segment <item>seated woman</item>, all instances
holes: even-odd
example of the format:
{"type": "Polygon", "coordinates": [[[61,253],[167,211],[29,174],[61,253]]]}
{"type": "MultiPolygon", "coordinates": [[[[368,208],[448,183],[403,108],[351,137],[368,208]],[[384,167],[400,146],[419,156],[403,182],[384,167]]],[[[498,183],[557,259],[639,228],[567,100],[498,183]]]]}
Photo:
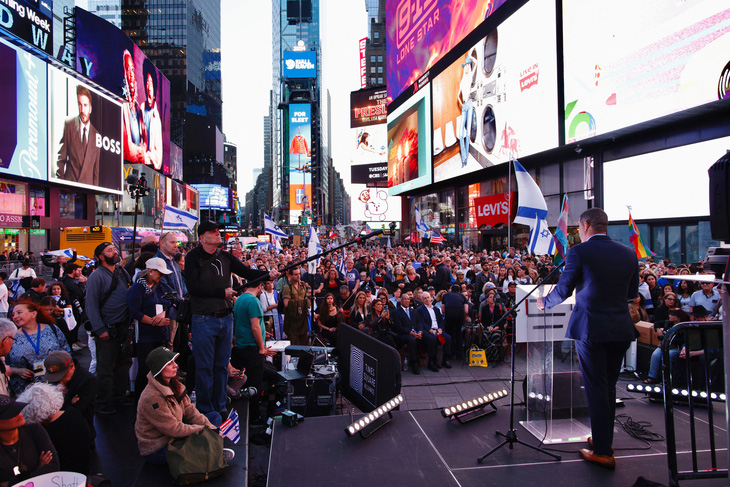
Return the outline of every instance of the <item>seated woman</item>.
{"type": "Polygon", "coordinates": [[[14,395],[18,395],[32,382],[40,381],[46,371],[43,362],[49,353],[55,350],[61,350],[71,353],[70,348],[62,332],[54,324],[42,324],[53,322],[53,318],[40,312],[39,307],[31,302],[20,302],[15,307],[13,313],[13,321],[19,330],[16,336],[16,340],[6,358],[6,363],[11,369],[10,389],[14,395]]]}
{"type": "Polygon", "coordinates": [[[367,328],[371,330],[371,335],[382,342],[396,349],[397,349],[395,338],[397,335],[394,324],[390,318],[390,312],[387,306],[385,306],[383,299],[373,301],[370,314],[367,321],[367,328]]]}
{"type": "Polygon", "coordinates": [[[369,307],[367,302],[366,293],[362,291],[358,291],[355,297],[354,303],[349,314],[349,322],[350,326],[363,330],[366,328],[368,315],[369,315],[369,307]]]}
{"type": "Polygon", "coordinates": [[[57,453],[48,435],[42,426],[35,424],[27,424],[21,412],[27,404],[18,402],[5,395],[0,395],[0,448],[5,453],[0,456],[0,487],[6,487],[30,478],[59,470],[60,466],[57,453]]]}
{"type": "Polygon", "coordinates": [[[342,320],[342,315],[340,311],[336,306],[334,302],[334,295],[330,293],[326,293],[322,306],[318,309],[317,322],[320,334],[331,344],[336,344],[337,338],[337,328],[342,320]]]}
{"type": "Polygon", "coordinates": [[[18,401],[27,403],[22,413],[28,423],[41,424],[46,431],[57,452],[61,471],[77,472],[84,475],[89,475],[90,457],[89,452],[92,446],[92,439],[88,424],[80,412],[74,408],[63,410],[64,398],[61,388],[54,385],[43,383],[35,383],[30,386],[18,397],[18,401]]]}
{"type": "Polygon", "coordinates": [[[340,279],[338,272],[335,268],[331,267],[327,273],[324,282],[322,290],[320,294],[323,295],[332,294],[333,296],[339,293],[339,287],[342,285],[346,285],[346,281],[340,279]]]}
{"type": "MultiPolygon", "coordinates": [[[[184,438],[205,428],[216,428],[205,415],[201,414],[191,402],[184,385],[177,380],[178,367],[175,361],[177,354],[164,347],[158,347],[150,352],[145,362],[149,370],[147,377],[148,382],[139,399],[135,424],[135,432],[140,453],[148,462],[155,464],[166,464],[166,454],[169,441],[174,438],[184,438]]],[[[216,421],[221,417],[217,413],[210,413],[217,416],[216,421]]]]}

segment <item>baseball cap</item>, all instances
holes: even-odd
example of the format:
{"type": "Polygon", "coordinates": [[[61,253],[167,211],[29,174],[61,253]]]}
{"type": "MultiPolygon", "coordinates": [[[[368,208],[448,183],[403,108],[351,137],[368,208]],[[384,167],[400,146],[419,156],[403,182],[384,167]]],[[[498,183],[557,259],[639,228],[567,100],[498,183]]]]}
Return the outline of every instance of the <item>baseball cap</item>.
{"type": "Polygon", "coordinates": [[[102,242],[95,248],[94,253],[94,257],[101,255],[105,249],[109,246],[112,246],[112,243],[108,242],[102,242]]]}
{"type": "Polygon", "coordinates": [[[64,351],[60,351],[56,351],[50,352],[44,361],[44,365],[46,370],[45,377],[46,381],[53,384],[59,382],[64,376],[73,363],[71,355],[64,351]]]}
{"type": "Polygon", "coordinates": [[[5,420],[13,418],[19,414],[28,403],[18,402],[6,395],[0,394],[0,420],[5,420]]]}
{"type": "Polygon", "coordinates": [[[218,230],[220,229],[220,225],[214,222],[210,221],[204,221],[199,224],[197,232],[198,236],[200,236],[204,233],[214,230],[218,230]]]}
{"type": "Polygon", "coordinates": [[[161,273],[167,275],[173,273],[167,267],[166,263],[162,258],[158,257],[154,257],[146,260],[146,269],[152,269],[156,270],[161,273]]]}

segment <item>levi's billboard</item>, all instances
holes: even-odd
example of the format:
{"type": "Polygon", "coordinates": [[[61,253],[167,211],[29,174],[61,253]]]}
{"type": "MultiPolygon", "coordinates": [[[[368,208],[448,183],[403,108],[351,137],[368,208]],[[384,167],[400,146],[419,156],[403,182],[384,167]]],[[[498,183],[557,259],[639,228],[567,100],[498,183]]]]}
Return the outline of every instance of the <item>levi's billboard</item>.
{"type": "Polygon", "coordinates": [[[299,78],[317,78],[316,59],[316,51],[284,51],[283,56],[283,77],[288,79],[299,78]]]}
{"type": "Polygon", "coordinates": [[[508,224],[514,209],[514,204],[515,198],[514,193],[503,193],[474,199],[474,203],[476,214],[476,222],[479,227],[485,225],[488,227],[494,227],[501,223],[506,225],[508,224]]]}

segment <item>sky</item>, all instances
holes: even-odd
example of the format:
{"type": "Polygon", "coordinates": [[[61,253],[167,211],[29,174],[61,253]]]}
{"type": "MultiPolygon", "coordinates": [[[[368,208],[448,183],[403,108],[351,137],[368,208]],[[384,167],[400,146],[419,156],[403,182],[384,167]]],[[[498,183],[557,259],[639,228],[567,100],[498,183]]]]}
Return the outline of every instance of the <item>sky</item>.
{"type": "MultiPolygon", "coordinates": [[[[271,50],[272,28],[271,18],[272,12],[271,0],[222,0],[222,56],[223,129],[228,141],[238,146],[238,191],[240,202],[244,203],[246,193],[253,188],[252,169],[263,167],[263,117],[268,114],[269,91],[272,86],[271,50]]],[[[335,167],[340,173],[352,197],[353,191],[350,183],[349,104],[350,92],[360,89],[358,65],[359,61],[358,40],[367,36],[367,17],[364,0],[320,0],[322,5],[321,28],[323,59],[323,87],[330,90],[331,102],[332,132],[331,151],[335,167]]]]}

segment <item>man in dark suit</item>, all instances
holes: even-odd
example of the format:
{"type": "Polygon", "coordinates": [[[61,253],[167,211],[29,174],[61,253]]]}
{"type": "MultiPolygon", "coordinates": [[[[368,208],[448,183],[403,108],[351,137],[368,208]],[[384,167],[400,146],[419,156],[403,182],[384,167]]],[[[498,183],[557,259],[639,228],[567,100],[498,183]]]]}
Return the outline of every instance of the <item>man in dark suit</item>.
{"type": "Polygon", "coordinates": [[[436,266],[435,274],[430,283],[435,289],[437,293],[442,290],[448,291],[451,285],[451,278],[449,269],[443,262],[443,257],[439,254],[432,259],[432,264],[436,266]]]}
{"type": "Polygon", "coordinates": [[[422,332],[422,338],[427,350],[429,358],[428,368],[437,373],[443,365],[444,368],[452,368],[449,360],[451,353],[452,340],[451,336],[443,331],[445,327],[445,322],[443,316],[438,308],[432,306],[432,299],[429,292],[425,291],[421,293],[421,300],[423,304],[415,310],[419,318],[419,331],[422,332]],[[437,358],[437,351],[440,341],[439,337],[443,338],[443,358],[440,365],[437,358]]]}
{"type": "Polygon", "coordinates": [[[79,115],[66,120],[58,158],[58,167],[56,177],[78,183],[99,186],[99,172],[100,150],[96,143],[98,132],[90,123],[90,117],[92,110],[91,93],[87,88],[78,84],[76,89],[79,115]]]}
{"type": "Polygon", "coordinates": [[[71,259],[69,260],[64,256],[58,256],[56,262],[53,262],[52,256],[48,255],[41,254],[41,260],[44,265],[53,269],[52,273],[52,277],[54,281],[59,281],[65,271],[65,265],[68,263],[74,263],[77,258],[77,253],[75,248],[72,248],[73,254],[71,259]]]}
{"type": "Polygon", "coordinates": [[[576,290],[576,304],[571,315],[566,336],[574,340],[587,396],[592,433],[589,443],[592,449],[580,449],[581,456],[586,460],[608,468],[616,468],[612,445],[615,410],[616,385],[624,355],[630,344],[636,337],[636,332],[628,310],[628,301],[638,296],[639,273],[638,262],[633,250],[610,239],[606,234],[608,217],[601,208],[591,208],[580,215],[579,233],[582,243],[570,249],[562,276],[553,291],[543,298],[538,298],[537,304],[540,309],[549,308],[561,303],[576,290]]]}
{"type": "Polygon", "coordinates": [[[403,293],[400,302],[395,311],[390,315],[394,323],[397,335],[395,341],[398,347],[406,346],[406,356],[410,363],[414,374],[420,374],[420,368],[418,364],[417,349],[417,341],[423,339],[423,332],[419,331],[419,319],[415,310],[410,307],[410,298],[408,293],[403,293]]]}

